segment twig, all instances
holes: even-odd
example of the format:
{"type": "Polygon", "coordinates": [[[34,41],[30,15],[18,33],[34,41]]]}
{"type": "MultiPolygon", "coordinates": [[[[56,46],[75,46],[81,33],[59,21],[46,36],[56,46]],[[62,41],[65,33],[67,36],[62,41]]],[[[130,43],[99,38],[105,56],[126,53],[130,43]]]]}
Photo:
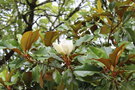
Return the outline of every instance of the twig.
{"type": "Polygon", "coordinates": [[[4,63],[10,59],[10,58],[14,53],[14,51],[12,49],[10,52],[6,54],[6,57],[5,55],[1,61],[0,59],[0,66],[4,64],[4,63]]]}
{"type": "Polygon", "coordinates": [[[67,20],[71,17],[77,12],[80,10],[81,4],[85,1],[83,0],[81,1],[83,2],[79,2],[81,3],[71,12],[65,20],[67,20]]]}
{"type": "MultiPolygon", "coordinates": [[[[80,6],[81,8],[81,4],[85,1],[83,0],[81,1],[83,2],[80,2],[78,6],[69,14],[65,20],[66,21],[70,19],[73,15],[81,9],[80,6]]],[[[65,23],[64,21],[60,23],[53,28],[53,31],[55,29],[61,25],[65,23]]]]}
{"type": "Polygon", "coordinates": [[[121,23],[121,20],[113,29],[113,25],[111,26],[111,30],[108,37],[108,44],[109,46],[109,41],[111,36],[114,31],[121,23]]]}
{"type": "Polygon", "coordinates": [[[36,5],[36,7],[38,7],[42,5],[47,3],[54,2],[54,0],[49,0],[45,1],[41,3],[36,5]]]}
{"type": "Polygon", "coordinates": [[[53,23],[52,22],[52,27],[51,26],[49,30],[52,30],[52,28],[56,22],[61,15],[61,11],[63,7],[64,3],[65,5],[65,0],[64,0],[61,6],[59,6],[60,8],[58,12],[58,14],[53,23]]]}

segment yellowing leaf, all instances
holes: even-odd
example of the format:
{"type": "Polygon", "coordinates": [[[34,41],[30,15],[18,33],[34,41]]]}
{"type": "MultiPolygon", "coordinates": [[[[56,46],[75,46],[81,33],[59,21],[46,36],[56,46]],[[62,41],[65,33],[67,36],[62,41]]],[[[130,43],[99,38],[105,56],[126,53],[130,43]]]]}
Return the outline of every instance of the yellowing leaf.
{"type": "Polygon", "coordinates": [[[115,1],[113,0],[107,0],[110,2],[115,1]]]}
{"type": "Polygon", "coordinates": [[[128,54],[128,59],[132,59],[135,58],[135,54],[130,54],[129,56],[128,54]]]}
{"type": "Polygon", "coordinates": [[[84,17],[86,21],[92,21],[93,17],[91,16],[86,16],[84,17]]]}
{"type": "Polygon", "coordinates": [[[112,16],[111,12],[103,12],[97,15],[103,16],[107,16],[112,17],[112,16]]]}
{"type": "Polygon", "coordinates": [[[118,60],[124,49],[125,44],[121,45],[121,46],[116,48],[113,52],[113,53],[109,55],[112,65],[115,67],[118,62],[118,60]]]}
{"type": "Polygon", "coordinates": [[[51,72],[47,71],[49,72],[46,72],[44,76],[45,80],[50,81],[54,80],[53,79],[52,74],[54,72],[49,71],[51,72]]]}
{"type": "Polygon", "coordinates": [[[101,13],[105,11],[103,10],[101,0],[97,0],[97,8],[93,8],[97,13],[101,13]]]}
{"type": "Polygon", "coordinates": [[[112,67],[110,60],[111,59],[107,59],[102,58],[98,59],[94,59],[101,62],[102,63],[110,70],[112,67]]]}
{"type": "Polygon", "coordinates": [[[56,31],[50,31],[45,33],[44,42],[46,46],[51,46],[53,42],[54,41],[56,40],[54,39],[58,39],[56,37],[60,36],[58,34],[60,33],[56,31]]]}
{"type": "Polygon", "coordinates": [[[71,25],[72,28],[75,33],[77,33],[80,28],[82,27],[84,22],[83,21],[79,21],[77,22],[73,25],[71,25]]]}
{"type": "Polygon", "coordinates": [[[40,34],[41,38],[46,46],[51,46],[52,44],[63,32],[55,31],[48,31],[50,32],[46,32],[45,35],[46,36],[41,36],[40,34]]]}
{"type": "Polygon", "coordinates": [[[102,5],[101,0],[98,0],[97,3],[97,12],[99,13],[101,13],[105,10],[102,9],[102,5]]]}
{"type": "Polygon", "coordinates": [[[0,82],[3,86],[4,84],[4,82],[0,76],[0,82]]]}
{"type": "Polygon", "coordinates": [[[106,18],[107,20],[109,25],[112,25],[112,21],[107,17],[106,18]]]}
{"type": "Polygon", "coordinates": [[[32,80],[32,72],[24,72],[22,76],[22,79],[26,85],[27,86],[29,86],[32,80]]]}
{"type": "Polygon", "coordinates": [[[12,75],[17,71],[13,69],[14,70],[10,70],[12,71],[10,72],[7,71],[6,78],[7,83],[8,82],[12,80],[11,79],[12,75]]]}
{"type": "Polygon", "coordinates": [[[118,15],[121,20],[125,12],[129,6],[122,6],[120,7],[115,9],[117,14],[118,15]]]}
{"type": "Polygon", "coordinates": [[[15,48],[12,49],[12,50],[20,55],[22,55],[22,53],[19,49],[15,48]]]}
{"type": "Polygon", "coordinates": [[[37,41],[38,37],[39,39],[39,30],[33,32],[31,31],[29,31],[23,34],[21,41],[21,46],[24,52],[28,51],[31,47],[34,42],[37,41]]]}
{"type": "Polygon", "coordinates": [[[104,25],[101,29],[100,33],[103,34],[108,34],[110,31],[110,27],[108,25],[104,25]]]}
{"type": "Polygon", "coordinates": [[[57,86],[57,90],[65,90],[65,86],[64,83],[61,83],[61,84],[57,86]]]}
{"type": "Polygon", "coordinates": [[[123,2],[125,5],[130,5],[128,4],[132,3],[132,0],[127,0],[123,2]]]}
{"type": "Polygon", "coordinates": [[[105,65],[109,70],[114,71],[116,66],[118,62],[118,60],[124,49],[125,44],[122,45],[114,50],[113,53],[109,55],[109,59],[99,58],[101,59],[93,59],[99,61],[105,65]]]}
{"type": "Polygon", "coordinates": [[[40,86],[42,89],[44,84],[42,72],[40,73],[40,77],[39,84],[40,82],[40,86]]]}

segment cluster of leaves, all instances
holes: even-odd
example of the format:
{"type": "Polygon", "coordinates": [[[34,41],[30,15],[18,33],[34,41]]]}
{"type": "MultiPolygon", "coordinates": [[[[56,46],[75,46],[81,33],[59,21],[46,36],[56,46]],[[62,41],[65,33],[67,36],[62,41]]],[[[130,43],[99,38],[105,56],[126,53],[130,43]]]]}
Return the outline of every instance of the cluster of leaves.
{"type": "Polygon", "coordinates": [[[4,18],[1,19],[4,22],[14,21],[7,26],[3,22],[0,26],[4,26],[0,32],[5,32],[7,35],[1,35],[0,46],[1,52],[0,50],[1,58],[5,57],[0,62],[4,63],[0,69],[0,89],[17,90],[69,90],[90,90],[88,89],[97,90],[135,90],[135,38],[134,40],[135,32],[135,0],[105,0],[95,0],[95,6],[90,6],[90,0],[78,0],[81,1],[75,8],[70,6],[77,1],[73,0],[51,0],[40,3],[36,0],[25,0],[27,1],[19,0],[9,0],[15,2],[10,5],[15,7],[14,11],[6,9],[9,5],[7,0],[0,0],[2,9],[0,16],[4,18]],[[75,48],[69,56],[63,55],[57,53],[52,46],[52,43],[62,38],[61,35],[65,35],[68,39],[72,39],[74,42],[74,46],[75,48]],[[14,55],[8,60],[4,55],[11,51],[15,51],[14,55]],[[13,14],[7,16],[3,16],[6,15],[4,9],[13,14]],[[5,21],[4,17],[9,17],[13,20],[5,21]],[[35,25],[35,29],[32,31],[27,29],[32,29],[32,25],[36,24],[35,25]],[[68,67],[66,64],[66,60],[70,61],[70,65],[68,67]],[[13,15],[16,15],[17,12],[19,16],[12,19],[13,15]],[[20,10],[21,6],[24,8],[20,10]],[[17,31],[18,28],[21,31],[17,31]],[[33,14],[35,17],[32,18],[33,14]],[[19,34],[25,32],[21,35],[19,34]],[[5,8],[3,7],[5,4],[5,8]],[[26,31],[22,30],[26,29],[26,31]]]}

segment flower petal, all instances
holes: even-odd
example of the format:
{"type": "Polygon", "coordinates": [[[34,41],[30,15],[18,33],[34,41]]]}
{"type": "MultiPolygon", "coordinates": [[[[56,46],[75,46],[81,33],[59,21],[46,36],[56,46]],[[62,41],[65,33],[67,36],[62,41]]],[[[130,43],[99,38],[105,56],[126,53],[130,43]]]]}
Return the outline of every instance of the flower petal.
{"type": "Polygon", "coordinates": [[[70,39],[68,42],[69,51],[68,49],[68,54],[70,54],[74,48],[73,43],[72,39],[71,41],[70,39]]]}
{"type": "Polygon", "coordinates": [[[61,54],[66,54],[60,44],[56,43],[53,43],[53,46],[56,51],[61,54]]]}
{"type": "Polygon", "coordinates": [[[72,52],[73,48],[73,44],[72,40],[64,40],[60,43],[65,53],[68,55],[72,52]]]}
{"type": "Polygon", "coordinates": [[[73,41],[71,40],[62,39],[62,41],[61,39],[59,45],[58,42],[53,43],[53,46],[58,53],[68,55],[71,53],[74,48],[73,43],[73,41]]]}

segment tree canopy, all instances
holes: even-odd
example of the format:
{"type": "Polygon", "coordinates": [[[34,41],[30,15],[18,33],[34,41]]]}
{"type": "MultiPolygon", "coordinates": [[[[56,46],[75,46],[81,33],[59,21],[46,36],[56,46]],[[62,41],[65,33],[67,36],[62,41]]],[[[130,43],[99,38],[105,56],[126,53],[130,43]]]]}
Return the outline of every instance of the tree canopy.
{"type": "Polygon", "coordinates": [[[135,27],[135,0],[41,0],[0,0],[0,90],[63,90],[135,90],[135,27]]]}

